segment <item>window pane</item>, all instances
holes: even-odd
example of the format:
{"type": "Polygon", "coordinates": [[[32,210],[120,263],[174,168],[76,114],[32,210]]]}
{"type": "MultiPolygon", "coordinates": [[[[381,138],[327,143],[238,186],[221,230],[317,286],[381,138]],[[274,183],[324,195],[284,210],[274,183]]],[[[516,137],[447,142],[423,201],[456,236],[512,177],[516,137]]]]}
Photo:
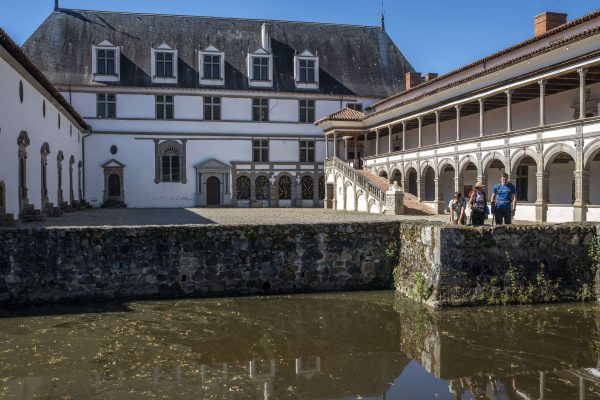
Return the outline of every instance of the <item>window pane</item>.
{"type": "Polygon", "coordinates": [[[156,60],[159,61],[163,61],[164,59],[164,53],[157,52],[156,54],[155,52],[156,56],[156,60]]]}
{"type": "Polygon", "coordinates": [[[106,64],[104,59],[98,59],[97,62],[97,73],[100,74],[106,74],[106,64]]]}
{"type": "Polygon", "coordinates": [[[203,76],[204,78],[211,79],[212,77],[211,72],[211,68],[210,64],[205,63],[204,65],[204,69],[203,76]]]}
{"type": "Polygon", "coordinates": [[[106,95],[108,96],[108,101],[112,101],[112,102],[116,101],[116,95],[114,94],[110,94],[106,95]]]}
{"type": "Polygon", "coordinates": [[[261,162],[267,162],[268,160],[268,148],[264,148],[262,149],[261,158],[261,162]]]}
{"type": "Polygon", "coordinates": [[[221,119],[220,112],[220,107],[221,106],[217,105],[213,107],[213,120],[219,120],[221,119]]]}
{"type": "Polygon", "coordinates": [[[173,119],[173,105],[171,104],[167,104],[166,107],[166,119],[173,119]]]}
{"type": "Polygon", "coordinates": [[[164,75],[164,63],[159,61],[157,61],[156,66],[156,76],[161,77],[165,76],[164,75]]]}
{"type": "Polygon", "coordinates": [[[107,106],[107,117],[110,118],[115,118],[116,116],[116,107],[115,103],[108,103],[107,106]]]}
{"type": "Polygon", "coordinates": [[[102,57],[102,58],[106,57],[106,51],[104,50],[98,50],[97,55],[98,58],[102,57]]]}
{"type": "Polygon", "coordinates": [[[162,159],[162,180],[165,181],[170,181],[170,157],[168,156],[163,156],[162,159]]]}
{"type": "Polygon", "coordinates": [[[253,79],[255,80],[259,80],[261,79],[260,74],[260,66],[255,65],[253,69],[253,79]]]}
{"type": "Polygon", "coordinates": [[[165,53],[165,60],[167,61],[171,61],[172,63],[173,59],[173,54],[171,53],[165,53]]]}
{"type": "Polygon", "coordinates": [[[165,96],[165,99],[167,103],[171,103],[172,105],[173,101],[173,96],[165,96]]]}
{"type": "Polygon", "coordinates": [[[315,73],[314,68],[308,70],[307,82],[315,82],[315,73]]]}
{"type": "Polygon", "coordinates": [[[171,159],[171,176],[173,181],[178,181],[180,180],[179,176],[180,168],[179,161],[179,157],[177,156],[172,156],[171,159]]]}
{"type": "Polygon", "coordinates": [[[172,77],[174,76],[173,71],[173,64],[171,63],[166,63],[165,66],[165,76],[168,77],[172,77]]]}
{"type": "Polygon", "coordinates": [[[314,149],[308,149],[308,153],[307,162],[315,162],[315,160],[314,149]]]}
{"type": "Polygon", "coordinates": [[[260,149],[256,148],[254,148],[253,151],[253,162],[260,162],[260,149]]]}

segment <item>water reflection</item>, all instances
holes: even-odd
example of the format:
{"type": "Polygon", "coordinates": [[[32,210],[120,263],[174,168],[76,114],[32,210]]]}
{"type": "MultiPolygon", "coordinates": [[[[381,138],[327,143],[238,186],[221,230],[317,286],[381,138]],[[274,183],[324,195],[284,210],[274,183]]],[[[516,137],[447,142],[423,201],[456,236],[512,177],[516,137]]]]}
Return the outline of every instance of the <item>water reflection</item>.
{"type": "Polygon", "coordinates": [[[0,398],[15,399],[95,398],[102,399],[146,399],[150,398],[217,399],[600,399],[599,341],[600,306],[578,304],[535,307],[488,308],[433,311],[385,292],[309,296],[128,303],[129,312],[81,313],[53,308],[52,315],[0,318],[0,398]]]}

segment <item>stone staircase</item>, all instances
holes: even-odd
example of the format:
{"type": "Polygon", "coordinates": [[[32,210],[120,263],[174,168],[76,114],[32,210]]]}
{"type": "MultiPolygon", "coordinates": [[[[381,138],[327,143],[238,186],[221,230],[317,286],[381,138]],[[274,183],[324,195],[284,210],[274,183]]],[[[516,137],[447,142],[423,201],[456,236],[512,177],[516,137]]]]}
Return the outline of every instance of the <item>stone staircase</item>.
{"type": "MultiPolygon", "coordinates": [[[[404,214],[409,215],[435,215],[436,213],[428,206],[419,201],[417,197],[410,193],[405,191],[403,200],[404,206],[404,214]]],[[[383,190],[387,190],[392,184],[386,179],[379,176],[367,169],[356,170],[366,178],[383,190]]]]}

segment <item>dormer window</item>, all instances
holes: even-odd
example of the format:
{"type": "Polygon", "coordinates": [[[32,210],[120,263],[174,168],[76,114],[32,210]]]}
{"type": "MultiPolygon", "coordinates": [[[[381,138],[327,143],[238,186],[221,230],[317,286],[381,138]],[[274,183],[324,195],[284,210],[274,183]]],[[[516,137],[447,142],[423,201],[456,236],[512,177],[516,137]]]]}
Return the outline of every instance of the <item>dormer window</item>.
{"type": "Polygon", "coordinates": [[[118,81],[120,73],[120,48],[116,46],[106,40],[97,45],[92,46],[92,64],[93,80],[102,82],[111,81],[118,81]]]}
{"type": "Polygon", "coordinates": [[[199,53],[199,57],[200,85],[225,85],[224,77],[225,73],[224,68],[224,53],[219,51],[215,46],[210,46],[199,53]]]}
{"type": "Polygon", "coordinates": [[[267,51],[261,48],[254,53],[248,55],[248,67],[249,85],[255,87],[272,87],[273,67],[273,59],[272,54],[267,53],[267,51]]]}
{"type": "Polygon", "coordinates": [[[295,73],[294,73],[296,85],[297,88],[304,89],[318,89],[319,85],[319,59],[312,52],[305,50],[294,58],[295,73]]]}
{"type": "Polygon", "coordinates": [[[164,43],[156,48],[152,49],[152,82],[156,83],[177,84],[177,51],[165,43],[164,43]]]}

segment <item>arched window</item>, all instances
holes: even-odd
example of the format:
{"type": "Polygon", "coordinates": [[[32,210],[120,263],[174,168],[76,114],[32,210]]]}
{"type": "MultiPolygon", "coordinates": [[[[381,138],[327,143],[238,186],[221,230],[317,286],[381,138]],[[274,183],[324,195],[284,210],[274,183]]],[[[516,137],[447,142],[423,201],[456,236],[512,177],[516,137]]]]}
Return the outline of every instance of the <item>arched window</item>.
{"type": "Polygon", "coordinates": [[[301,178],[301,189],[302,199],[307,200],[311,200],[313,197],[313,180],[311,176],[306,175],[301,178]]]}
{"type": "Polygon", "coordinates": [[[322,201],[325,197],[325,180],[324,175],[321,175],[319,178],[319,185],[318,189],[319,193],[318,193],[320,201],[321,199],[322,201]]]}
{"type": "Polygon", "coordinates": [[[278,183],[278,198],[281,200],[291,200],[291,180],[289,176],[285,175],[284,175],[279,178],[278,183]]]}
{"type": "Polygon", "coordinates": [[[257,177],[255,182],[256,198],[258,200],[269,200],[270,196],[270,183],[267,177],[263,176],[258,176],[260,177],[257,177]]]}
{"type": "Polygon", "coordinates": [[[42,145],[41,150],[41,192],[42,206],[42,210],[46,210],[46,206],[49,202],[47,182],[47,156],[50,152],[50,148],[47,142],[42,145]]]}
{"type": "Polygon", "coordinates": [[[17,140],[18,147],[19,167],[19,173],[18,171],[19,179],[19,209],[22,211],[28,202],[27,175],[26,161],[27,157],[27,147],[31,144],[27,132],[22,131],[19,136],[17,140]]]}
{"type": "Polygon", "coordinates": [[[236,199],[241,200],[250,200],[251,194],[251,182],[249,177],[245,176],[240,176],[236,182],[236,199]]]}
{"type": "Polygon", "coordinates": [[[162,150],[160,154],[161,164],[161,180],[164,182],[178,182],[180,179],[180,174],[181,170],[180,159],[181,155],[180,148],[176,143],[170,143],[166,146],[163,146],[162,150]]]}
{"type": "Polygon", "coordinates": [[[157,139],[155,142],[156,152],[156,173],[155,182],[177,182],[186,183],[185,156],[186,141],[184,140],[181,142],[169,140],[159,143],[157,139]]]}
{"type": "Polygon", "coordinates": [[[69,160],[69,202],[72,206],[75,200],[74,191],[74,185],[73,174],[75,161],[74,156],[71,156],[69,160]]]}
{"type": "Polygon", "coordinates": [[[64,156],[62,151],[59,151],[57,157],[57,173],[58,181],[57,192],[57,196],[58,206],[61,207],[63,202],[62,176],[62,161],[64,160],[64,156]]]}

